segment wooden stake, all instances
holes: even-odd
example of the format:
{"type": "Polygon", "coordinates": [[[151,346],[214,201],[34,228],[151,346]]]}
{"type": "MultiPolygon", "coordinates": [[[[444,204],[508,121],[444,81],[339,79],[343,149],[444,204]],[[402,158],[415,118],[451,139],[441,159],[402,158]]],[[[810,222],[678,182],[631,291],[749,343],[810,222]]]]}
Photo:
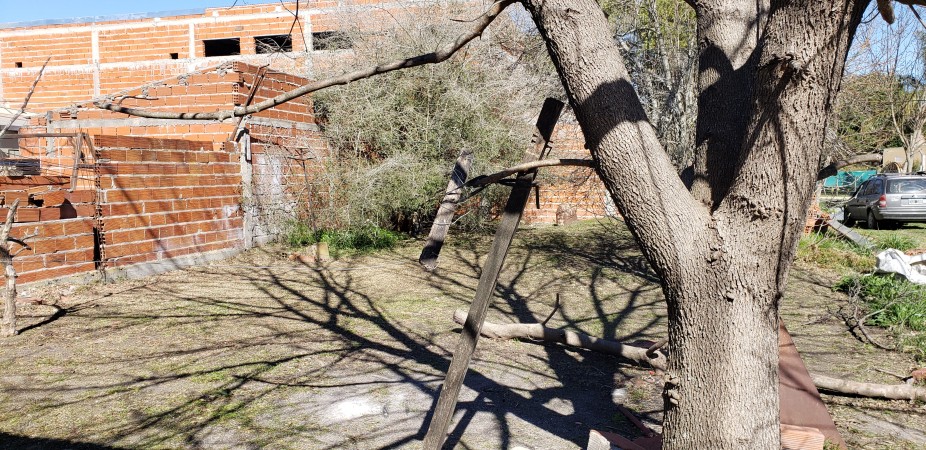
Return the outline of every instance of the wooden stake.
{"type": "MultiPolygon", "coordinates": [[[[532,183],[536,174],[535,169],[520,173],[516,180],[504,209],[502,217],[476,290],[475,296],[462,330],[459,342],[443,385],[433,416],[423,443],[423,450],[437,450],[442,447],[455,409],[461,387],[497,284],[498,277],[529,197],[532,183]]],[[[532,141],[534,147],[525,154],[524,162],[528,162],[543,159],[548,151],[548,144],[554,128],[564,105],[559,100],[547,98],[538,118],[532,141]]]]}
{"type": "Polygon", "coordinates": [[[438,257],[442,247],[462,195],[462,189],[466,182],[473,163],[473,151],[464,148],[457,159],[444,197],[441,202],[430,231],[426,244],[419,258],[419,262],[427,271],[432,271],[437,267],[438,257]]]}
{"type": "Polygon", "coordinates": [[[20,199],[17,198],[9,209],[6,221],[0,231],[0,262],[4,267],[4,271],[6,279],[6,291],[4,296],[5,302],[2,324],[2,334],[6,336],[12,336],[18,333],[16,325],[16,274],[12,259],[10,248],[9,236],[11,232],[14,221],[15,213],[19,205],[20,199]]]}

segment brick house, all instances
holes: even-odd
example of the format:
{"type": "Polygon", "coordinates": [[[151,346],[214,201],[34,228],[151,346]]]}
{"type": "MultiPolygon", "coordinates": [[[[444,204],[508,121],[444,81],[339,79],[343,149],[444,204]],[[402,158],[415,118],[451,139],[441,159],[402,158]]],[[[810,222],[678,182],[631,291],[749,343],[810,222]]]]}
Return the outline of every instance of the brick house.
{"type": "MultiPolygon", "coordinates": [[[[14,237],[38,232],[33,251],[21,254],[15,261],[22,283],[79,275],[114,273],[131,275],[150,274],[225,256],[273,238],[302,202],[324,201],[330,188],[311,184],[323,169],[328,147],[315,119],[311,98],[304,97],[242,120],[160,120],[132,117],[95,108],[90,100],[104,96],[123,105],[162,111],[211,112],[261,101],[308,82],[316,68],[350,56],[349,43],[339,34],[346,12],[374,24],[399,4],[371,0],[354,2],[302,2],[298,8],[299,26],[294,26],[296,3],[239,6],[178,14],[144,14],[118,18],[0,25],[0,107],[19,108],[47,57],[52,55],[29,104],[31,119],[19,129],[18,165],[37,170],[30,176],[0,176],[0,198],[5,207],[18,197],[21,201],[14,237]]],[[[603,188],[587,169],[558,171],[560,176],[550,178],[540,198],[541,208],[525,213],[527,223],[551,223],[560,204],[575,205],[580,218],[599,217],[608,212],[603,188]]],[[[558,129],[558,157],[581,157],[588,154],[576,125],[564,124],[558,129]]]]}

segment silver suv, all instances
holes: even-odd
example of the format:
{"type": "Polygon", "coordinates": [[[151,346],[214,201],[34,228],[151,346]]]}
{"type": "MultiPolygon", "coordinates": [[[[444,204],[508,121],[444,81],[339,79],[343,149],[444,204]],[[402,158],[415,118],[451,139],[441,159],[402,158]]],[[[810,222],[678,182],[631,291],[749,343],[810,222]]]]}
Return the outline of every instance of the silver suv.
{"type": "Polygon", "coordinates": [[[886,228],[892,228],[907,222],[926,222],[926,174],[920,172],[916,174],[880,174],[873,177],[862,184],[844,207],[844,222],[850,226],[856,221],[864,221],[869,229],[886,228]]]}

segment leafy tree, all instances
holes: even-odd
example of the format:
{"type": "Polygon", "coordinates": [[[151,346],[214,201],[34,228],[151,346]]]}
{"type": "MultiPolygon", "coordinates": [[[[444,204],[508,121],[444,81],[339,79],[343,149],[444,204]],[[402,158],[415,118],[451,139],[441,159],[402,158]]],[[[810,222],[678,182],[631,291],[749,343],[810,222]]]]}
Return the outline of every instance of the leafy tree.
{"type": "MultiPolygon", "coordinates": [[[[690,186],[683,182],[647,113],[602,9],[595,0],[521,0],[539,30],[596,164],[596,169],[648,261],[660,277],[668,307],[670,355],[665,394],[664,449],[780,449],[778,378],[778,309],[811,199],[836,102],[850,45],[870,1],[864,0],[815,1],[811,0],[688,0],[696,15],[698,115],[696,119],[693,176],[690,186]]],[[[474,22],[470,31],[429,53],[367,68],[299,88],[282,97],[217,113],[191,114],[148,113],[100,101],[101,108],[148,117],[203,119],[243,116],[309,92],[395,70],[442,62],[476,38],[513,0],[501,0],[474,22]]],[[[894,20],[892,1],[877,1],[884,19],[894,20]]]]}

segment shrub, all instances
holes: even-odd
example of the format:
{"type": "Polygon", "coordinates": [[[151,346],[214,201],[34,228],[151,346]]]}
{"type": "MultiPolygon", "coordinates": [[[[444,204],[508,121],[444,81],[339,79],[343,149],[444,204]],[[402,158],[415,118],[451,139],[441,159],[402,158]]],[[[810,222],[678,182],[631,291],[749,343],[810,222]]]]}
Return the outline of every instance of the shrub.
{"type": "Polygon", "coordinates": [[[915,240],[908,236],[895,233],[890,233],[877,239],[878,248],[885,249],[893,248],[902,251],[910,250],[917,247],[917,243],[915,240]]]}
{"type": "Polygon", "coordinates": [[[905,328],[915,331],[926,331],[926,286],[911,283],[898,277],[875,275],[851,276],[844,277],[836,284],[836,289],[850,294],[857,291],[859,296],[873,312],[878,312],[869,319],[869,324],[885,327],[898,327],[905,328]]]}
{"type": "Polygon", "coordinates": [[[868,275],[866,276],[848,276],[843,278],[836,284],[835,289],[854,295],[856,293],[865,304],[871,317],[866,321],[866,325],[873,325],[887,328],[892,331],[897,339],[898,349],[912,354],[919,360],[926,360],[926,286],[914,284],[900,278],[891,276],[868,275]]]}
{"type": "Polygon", "coordinates": [[[312,230],[305,222],[295,222],[286,237],[286,241],[289,246],[296,248],[304,247],[319,242],[327,242],[330,250],[334,256],[344,252],[365,253],[377,250],[393,248],[402,238],[401,234],[372,225],[340,230],[330,230],[326,229],[312,230]]]}
{"type": "MultiPolygon", "coordinates": [[[[325,170],[336,196],[336,216],[327,227],[352,229],[356,223],[368,223],[402,231],[414,231],[434,216],[459,152],[466,147],[476,154],[471,175],[489,173],[517,162],[529,146],[532,129],[530,124],[545,95],[558,92],[558,84],[542,43],[535,35],[526,34],[507,20],[500,20],[493,27],[493,33],[468,45],[467,50],[440,64],[393,72],[318,92],[314,96],[316,111],[330,146],[332,161],[325,170]],[[536,67],[539,61],[547,61],[544,67],[536,67]],[[530,83],[534,89],[524,89],[525,83],[530,83]]],[[[351,35],[355,60],[380,62],[430,51],[454,38],[460,31],[456,25],[436,24],[420,19],[428,14],[396,14],[396,29],[374,34],[358,27],[351,35]]],[[[474,208],[470,203],[463,224],[479,226],[503,200],[502,195],[490,195],[505,190],[492,187],[474,208]]],[[[446,17],[451,12],[462,13],[467,6],[435,5],[432,17],[446,17]]]]}
{"type": "Polygon", "coordinates": [[[855,244],[833,236],[827,233],[814,233],[803,236],[799,241],[796,258],[797,260],[834,270],[849,269],[856,271],[866,271],[873,267],[875,262],[871,252],[855,244]]]}

